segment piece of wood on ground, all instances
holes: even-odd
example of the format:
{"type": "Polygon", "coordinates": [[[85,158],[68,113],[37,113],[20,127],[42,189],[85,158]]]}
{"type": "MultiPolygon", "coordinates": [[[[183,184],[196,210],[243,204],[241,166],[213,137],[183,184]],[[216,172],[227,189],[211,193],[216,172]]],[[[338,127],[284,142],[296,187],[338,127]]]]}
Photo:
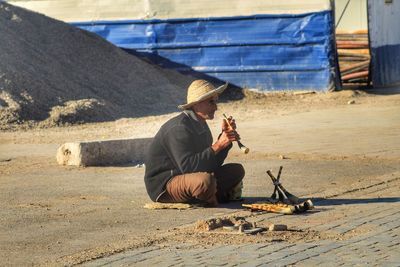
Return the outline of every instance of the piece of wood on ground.
{"type": "Polygon", "coordinates": [[[151,203],[146,203],[144,206],[144,208],[155,210],[156,209],[176,209],[180,210],[189,209],[193,207],[191,204],[183,203],[167,203],[153,202],[151,203]]]}

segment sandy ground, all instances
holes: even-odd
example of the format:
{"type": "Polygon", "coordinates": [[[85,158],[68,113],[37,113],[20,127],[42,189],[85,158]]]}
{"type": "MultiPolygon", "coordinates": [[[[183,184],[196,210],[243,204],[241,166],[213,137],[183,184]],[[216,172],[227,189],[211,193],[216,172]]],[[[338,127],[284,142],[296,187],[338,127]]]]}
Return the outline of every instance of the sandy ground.
{"type": "MultiPolygon", "coordinates": [[[[38,129],[0,133],[0,257],[4,265],[20,266],[44,264],[51,265],[69,265],[130,248],[146,246],[156,243],[168,243],[168,239],[178,242],[191,239],[199,239],[204,244],[218,240],[210,235],[202,236],[184,227],[197,221],[236,213],[246,216],[254,216],[235,203],[214,208],[183,210],[148,210],[141,207],[150,200],[145,191],[143,180],[144,169],[130,164],[122,166],[76,168],[57,165],[55,158],[57,148],[67,141],[152,137],[164,121],[178,113],[173,113],[160,116],[122,119],[112,122],[87,124],[78,126],[38,129]]],[[[264,96],[248,93],[244,100],[220,104],[215,120],[209,123],[215,137],[218,131],[223,112],[235,117],[243,143],[252,150],[248,155],[241,154],[235,145],[227,161],[243,163],[246,170],[244,185],[245,202],[250,203],[264,198],[272,194],[272,185],[264,171],[271,169],[276,173],[280,165],[284,166],[282,176],[285,187],[298,196],[318,198],[331,197],[350,190],[347,197],[351,198],[351,190],[365,187],[391,177],[398,177],[400,169],[400,94],[389,95],[369,94],[355,91],[344,91],[334,93],[302,94],[284,93],[268,94],[264,96]]],[[[295,233],[285,236],[285,241],[292,242],[306,238],[339,238],[325,233],[295,233]]],[[[330,212],[320,212],[317,219],[328,221],[331,216],[346,216],[346,209],[342,207],[330,212]]],[[[223,242],[239,242],[236,238],[225,238],[223,242]]],[[[271,235],[271,239],[284,238],[271,235]]],[[[303,223],[312,223],[303,218],[303,223]]]]}

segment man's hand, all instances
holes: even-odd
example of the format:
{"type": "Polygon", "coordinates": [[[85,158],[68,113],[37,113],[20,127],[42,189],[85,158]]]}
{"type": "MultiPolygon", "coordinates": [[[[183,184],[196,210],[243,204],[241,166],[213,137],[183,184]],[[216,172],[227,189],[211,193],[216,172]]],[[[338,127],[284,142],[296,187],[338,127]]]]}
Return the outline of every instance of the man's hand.
{"type": "Polygon", "coordinates": [[[222,132],[218,140],[212,146],[212,148],[216,154],[220,151],[229,146],[233,141],[237,141],[240,140],[240,136],[237,134],[238,133],[230,128],[222,132]]]}
{"type": "Polygon", "coordinates": [[[223,119],[222,124],[222,131],[225,132],[231,130],[236,130],[236,125],[235,121],[232,117],[232,116],[228,117],[227,119],[223,119]]]}

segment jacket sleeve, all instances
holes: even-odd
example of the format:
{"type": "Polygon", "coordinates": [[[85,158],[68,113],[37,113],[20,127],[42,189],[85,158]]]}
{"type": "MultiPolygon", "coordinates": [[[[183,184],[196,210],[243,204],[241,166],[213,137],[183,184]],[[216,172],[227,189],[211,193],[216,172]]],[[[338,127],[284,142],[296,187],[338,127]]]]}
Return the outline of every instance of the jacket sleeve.
{"type": "MultiPolygon", "coordinates": [[[[232,147],[233,146],[232,143],[231,144],[219,152],[216,156],[216,158],[218,166],[220,166],[224,163],[224,159],[225,160],[227,156],[229,151],[232,147]]],[[[218,136],[218,140],[220,138],[221,134],[219,134],[218,136]]]]}
{"type": "Polygon", "coordinates": [[[178,125],[170,129],[165,133],[163,145],[166,151],[170,154],[169,156],[174,160],[177,167],[182,173],[203,172],[212,172],[219,166],[218,161],[211,147],[206,147],[201,151],[196,151],[194,143],[201,140],[195,140],[196,136],[191,133],[186,127],[182,125],[178,125]]]}
{"type": "Polygon", "coordinates": [[[222,150],[216,155],[217,165],[220,166],[224,163],[224,161],[226,158],[230,149],[231,149],[232,145],[231,143],[230,145],[222,150]]]}

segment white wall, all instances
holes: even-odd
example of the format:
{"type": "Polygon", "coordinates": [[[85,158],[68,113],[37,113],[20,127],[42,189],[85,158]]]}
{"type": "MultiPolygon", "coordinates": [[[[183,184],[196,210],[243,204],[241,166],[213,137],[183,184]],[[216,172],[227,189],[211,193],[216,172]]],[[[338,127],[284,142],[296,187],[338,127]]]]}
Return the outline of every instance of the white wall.
{"type": "MultiPolygon", "coordinates": [[[[337,32],[351,32],[359,30],[368,30],[367,13],[367,0],[350,0],[349,4],[337,28],[337,32]]],[[[337,25],[339,19],[345,7],[348,0],[335,0],[335,17],[336,21],[335,25],[337,25]]],[[[382,0],[372,0],[375,1],[384,1],[382,0]]]]}
{"type": "Polygon", "coordinates": [[[201,17],[211,17],[234,16],[262,14],[303,13],[330,9],[330,0],[226,0],[198,0],[194,1],[186,0],[8,0],[11,4],[26,8],[66,22],[78,22],[102,20],[119,20],[150,19],[155,18],[159,19],[201,17]]]}

